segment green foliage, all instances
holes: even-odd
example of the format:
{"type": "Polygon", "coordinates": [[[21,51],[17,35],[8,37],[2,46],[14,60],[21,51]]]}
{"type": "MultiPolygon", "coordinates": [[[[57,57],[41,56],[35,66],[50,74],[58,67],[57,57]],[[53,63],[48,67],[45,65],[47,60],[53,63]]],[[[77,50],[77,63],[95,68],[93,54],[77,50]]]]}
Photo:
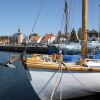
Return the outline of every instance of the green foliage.
{"type": "Polygon", "coordinates": [[[71,33],[70,40],[72,42],[76,42],[77,40],[76,32],[74,28],[73,28],[71,33]]]}
{"type": "Polygon", "coordinates": [[[52,43],[54,44],[58,43],[58,42],[54,40],[52,43]]]}
{"type": "Polygon", "coordinates": [[[83,39],[82,32],[82,28],[79,28],[78,31],[78,37],[81,41],[83,39]]]}
{"type": "Polygon", "coordinates": [[[38,36],[38,33],[33,33],[32,36],[38,36]]]}
{"type": "Polygon", "coordinates": [[[29,35],[29,39],[34,36],[38,36],[38,33],[33,33],[29,35]]]}

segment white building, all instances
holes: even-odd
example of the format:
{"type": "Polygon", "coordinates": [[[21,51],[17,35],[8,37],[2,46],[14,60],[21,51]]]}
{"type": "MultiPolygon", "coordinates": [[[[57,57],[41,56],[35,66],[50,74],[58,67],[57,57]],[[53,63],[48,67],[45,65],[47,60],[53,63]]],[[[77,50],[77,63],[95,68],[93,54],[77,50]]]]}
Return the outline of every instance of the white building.
{"type": "Polygon", "coordinates": [[[13,35],[13,44],[21,44],[23,42],[24,38],[24,34],[20,32],[20,29],[18,29],[18,32],[14,34],[13,35]]]}
{"type": "Polygon", "coordinates": [[[98,32],[94,29],[92,30],[87,32],[88,36],[88,40],[91,41],[96,41],[100,38],[99,33],[100,32],[98,32]]]}
{"type": "Polygon", "coordinates": [[[41,39],[42,41],[42,36],[34,36],[31,38],[31,42],[34,43],[40,43],[41,39]]]}
{"type": "Polygon", "coordinates": [[[41,43],[44,43],[49,44],[53,42],[56,38],[56,36],[55,35],[46,33],[46,35],[42,38],[41,43]]]}

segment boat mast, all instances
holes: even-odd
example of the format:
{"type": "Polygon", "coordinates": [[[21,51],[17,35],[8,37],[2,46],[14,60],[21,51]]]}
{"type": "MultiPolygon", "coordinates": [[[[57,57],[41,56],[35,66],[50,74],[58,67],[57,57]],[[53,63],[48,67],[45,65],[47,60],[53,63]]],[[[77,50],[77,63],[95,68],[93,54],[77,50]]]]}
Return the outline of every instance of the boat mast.
{"type": "Polygon", "coordinates": [[[82,50],[82,58],[85,58],[86,57],[87,47],[87,30],[86,32],[87,26],[87,19],[88,13],[87,15],[88,11],[88,0],[82,0],[82,34],[83,38],[82,43],[82,48],[81,46],[82,50]]]}
{"type": "Polygon", "coordinates": [[[68,39],[68,22],[69,10],[69,5],[67,0],[65,0],[65,7],[64,11],[65,19],[65,27],[64,34],[65,32],[64,39],[65,37],[67,41],[68,39]]]}
{"type": "Polygon", "coordinates": [[[68,33],[68,2],[69,1],[65,0],[65,12],[64,10],[65,16],[65,34],[68,33]]]}
{"type": "MultiPolygon", "coordinates": [[[[99,28],[98,37],[98,41],[100,41],[100,9],[99,10],[99,28]]],[[[100,4],[99,7],[100,8],[100,4]]]]}

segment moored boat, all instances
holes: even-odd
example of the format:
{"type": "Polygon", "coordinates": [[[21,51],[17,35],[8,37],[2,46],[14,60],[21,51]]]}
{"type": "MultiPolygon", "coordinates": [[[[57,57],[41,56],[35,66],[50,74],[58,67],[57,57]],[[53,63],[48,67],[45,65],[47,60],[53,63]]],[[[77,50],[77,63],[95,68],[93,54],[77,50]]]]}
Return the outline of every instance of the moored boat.
{"type": "Polygon", "coordinates": [[[54,56],[49,57],[48,55],[39,55],[33,54],[32,57],[29,57],[25,59],[23,59],[23,65],[25,65],[27,71],[29,72],[30,76],[30,82],[38,96],[39,96],[41,100],[58,100],[66,99],[78,97],[84,96],[91,95],[95,93],[100,92],[100,60],[96,59],[89,59],[85,58],[86,56],[87,38],[86,30],[87,16],[87,4],[88,0],[82,0],[83,8],[83,18],[82,25],[83,37],[84,35],[82,42],[82,59],[77,62],[71,63],[73,62],[63,62],[62,58],[63,58],[61,53],[59,53],[58,57],[54,56]]]}
{"type": "Polygon", "coordinates": [[[31,80],[30,81],[33,87],[33,88],[41,99],[42,100],[46,100],[50,99],[59,100],[60,95],[62,92],[62,98],[65,99],[73,98],[83,96],[90,95],[94,93],[100,92],[100,66],[98,66],[96,64],[94,68],[94,66],[90,67],[87,62],[91,61],[95,63],[96,62],[98,62],[100,64],[99,60],[87,59],[86,59],[83,61],[78,62],[77,64],[69,63],[68,62],[66,63],[58,64],[60,63],[50,61],[46,61],[40,58],[35,55],[35,56],[31,58],[27,58],[26,63],[29,70],[31,76],[31,80]]]}

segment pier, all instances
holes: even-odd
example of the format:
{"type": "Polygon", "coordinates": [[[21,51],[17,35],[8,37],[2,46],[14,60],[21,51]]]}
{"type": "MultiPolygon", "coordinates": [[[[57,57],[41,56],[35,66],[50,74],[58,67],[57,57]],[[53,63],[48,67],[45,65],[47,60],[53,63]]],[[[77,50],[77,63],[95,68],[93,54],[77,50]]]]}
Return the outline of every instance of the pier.
{"type": "Polygon", "coordinates": [[[23,52],[25,49],[26,47],[26,52],[29,53],[35,53],[48,54],[48,47],[46,46],[27,46],[27,49],[26,46],[18,46],[8,45],[6,46],[0,46],[0,51],[5,51],[18,52],[23,52]]]}

